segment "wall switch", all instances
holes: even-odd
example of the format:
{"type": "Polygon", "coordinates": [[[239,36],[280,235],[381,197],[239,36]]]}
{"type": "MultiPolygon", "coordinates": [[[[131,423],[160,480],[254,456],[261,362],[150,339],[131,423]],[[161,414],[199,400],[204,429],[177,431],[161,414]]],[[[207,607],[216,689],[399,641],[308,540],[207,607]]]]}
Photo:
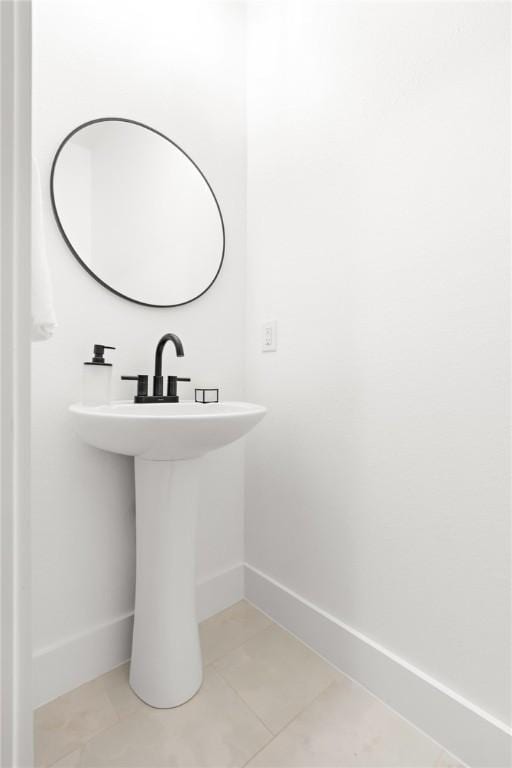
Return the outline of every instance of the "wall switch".
{"type": "Polygon", "coordinates": [[[277,325],[276,321],[270,321],[263,324],[262,329],[262,351],[266,352],[277,351],[277,325]]]}

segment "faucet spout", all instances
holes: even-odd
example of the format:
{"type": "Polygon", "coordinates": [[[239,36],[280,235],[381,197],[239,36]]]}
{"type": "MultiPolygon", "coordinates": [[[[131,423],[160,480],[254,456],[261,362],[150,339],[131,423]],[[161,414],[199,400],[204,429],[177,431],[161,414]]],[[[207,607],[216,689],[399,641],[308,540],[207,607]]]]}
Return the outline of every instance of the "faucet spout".
{"type": "Polygon", "coordinates": [[[162,376],[162,358],[164,347],[168,341],[172,341],[175,347],[177,357],[185,356],[182,343],[179,337],[171,332],[163,336],[159,341],[157,345],[155,357],[155,377],[159,377],[162,376]]]}
{"type": "MultiPolygon", "coordinates": [[[[165,346],[168,341],[171,341],[174,345],[178,357],[184,356],[184,352],[182,343],[180,339],[176,334],[168,333],[163,336],[159,341],[157,345],[155,357],[155,372],[153,380],[153,397],[163,397],[162,357],[165,346]]],[[[175,400],[178,401],[177,395],[175,400]]]]}

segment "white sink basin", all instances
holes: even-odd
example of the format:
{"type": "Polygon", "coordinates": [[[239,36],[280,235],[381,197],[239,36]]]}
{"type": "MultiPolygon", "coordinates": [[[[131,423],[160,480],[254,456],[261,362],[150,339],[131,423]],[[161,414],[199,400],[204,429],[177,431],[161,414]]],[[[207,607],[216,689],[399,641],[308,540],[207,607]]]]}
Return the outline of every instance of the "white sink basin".
{"type": "Polygon", "coordinates": [[[194,458],[239,439],[264,417],[266,409],[262,406],[241,402],[226,402],[203,404],[193,402],[136,404],[131,401],[116,401],[109,405],[89,406],[78,404],[69,406],[75,430],[84,441],[103,450],[154,460],[173,460],[194,458]]]}
{"type": "Polygon", "coordinates": [[[266,411],[265,407],[241,402],[202,404],[192,402],[144,404],[121,401],[98,406],[71,405],[70,411],[74,429],[83,440],[99,449],[135,456],[136,504],[136,597],[130,677],[131,687],[140,698],[154,707],[168,708],[180,705],[196,693],[202,682],[202,664],[195,605],[196,593],[195,545],[199,474],[204,454],[240,438],[262,419],[266,411]]]}

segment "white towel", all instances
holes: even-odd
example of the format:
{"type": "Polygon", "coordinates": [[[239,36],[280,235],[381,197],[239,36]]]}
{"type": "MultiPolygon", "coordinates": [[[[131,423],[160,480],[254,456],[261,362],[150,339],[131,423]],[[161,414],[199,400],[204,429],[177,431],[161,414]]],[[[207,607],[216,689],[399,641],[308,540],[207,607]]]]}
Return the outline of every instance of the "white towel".
{"type": "Polygon", "coordinates": [[[32,311],[32,341],[41,341],[51,338],[57,325],[53,303],[53,295],[49,269],[46,253],[43,222],[42,193],[39,169],[34,159],[32,165],[32,256],[31,260],[32,274],[32,293],[31,297],[32,311]]]}

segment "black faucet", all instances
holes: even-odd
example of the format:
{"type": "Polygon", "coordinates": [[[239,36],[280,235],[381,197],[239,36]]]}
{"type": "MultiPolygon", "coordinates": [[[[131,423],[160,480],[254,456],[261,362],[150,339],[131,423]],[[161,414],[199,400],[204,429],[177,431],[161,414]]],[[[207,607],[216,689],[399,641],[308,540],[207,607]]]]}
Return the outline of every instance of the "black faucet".
{"type": "Polygon", "coordinates": [[[167,381],[167,394],[163,396],[162,357],[165,345],[168,341],[172,341],[175,347],[177,357],[184,357],[184,352],[182,342],[176,334],[168,333],[163,336],[159,341],[156,348],[155,359],[155,370],[153,378],[153,396],[148,395],[148,375],[128,376],[120,376],[124,380],[136,380],[138,383],[137,390],[137,394],[134,398],[135,403],[173,402],[175,403],[179,402],[179,398],[177,394],[177,381],[190,381],[190,378],[179,378],[175,376],[168,376],[167,381]]]}
{"type": "MultiPolygon", "coordinates": [[[[165,346],[168,341],[172,341],[175,347],[177,357],[183,357],[184,355],[183,345],[179,337],[172,333],[168,333],[163,336],[157,344],[155,356],[155,370],[153,380],[153,396],[158,397],[163,396],[162,356],[165,346]]],[[[177,398],[175,402],[179,401],[177,398]]]]}

